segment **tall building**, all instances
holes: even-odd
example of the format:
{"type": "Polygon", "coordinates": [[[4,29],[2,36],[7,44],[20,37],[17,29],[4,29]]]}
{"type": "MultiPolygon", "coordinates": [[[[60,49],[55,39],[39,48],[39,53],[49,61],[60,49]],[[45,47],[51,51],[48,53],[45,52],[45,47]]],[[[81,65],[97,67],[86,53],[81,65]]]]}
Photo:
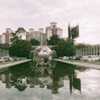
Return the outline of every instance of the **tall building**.
{"type": "MultiPolygon", "coordinates": [[[[52,35],[58,35],[60,39],[61,37],[62,39],[62,35],[63,31],[61,28],[57,27],[57,23],[56,22],[52,22],[51,21],[50,26],[46,27],[45,33],[43,28],[39,28],[38,30],[35,30],[32,28],[29,29],[29,33],[28,31],[27,33],[23,27],[19,27],[16,32],[16,36],[17,35],[19,39],[28,40],[30,41],[32,39],[36,39],[37,40],[42,44],[44,44],[48,38],[48,41],[52,35]]],[[[11,35],[12,31],[10,28],[6,28],[6,30],[0,37],[0,43],[3,44],[8,43],[6,44],[11,44],[12,33],[11,35]]]]}
{"type": "Polygon", "coordinates": [[[26,38],[28,40],[34,39],[33,38],[33,36],[34,30],[35,29],[31,28],[30,28],[28,33],[27,31],[26,38]]]}
{"type": "Polygon", "coordinates": [[[0,43],[2,44],[6,44],[4,43],[10,44],[11,43],[11,39],[10,41],[12,34],[11,36],[12,30],[10,28],[6,28],[6,32],[2,33],[2,35],[0,37],[0,43]]]}
{"type": "Polygon", "coordinates": [[[51,21],[50,26],[46,27],[46,34],[48,41],[52,35],[58,35],[60,39],[61,37],[62,39],[63,30],[61,28],[57,27],[57,23],[56,22],[52,22],[51,21]]]}
{"type": "Polygon", "coordinates": [[[30,28],[28,33],[27,34],[27,40],[35,39],[38,40],[42,45],[46,40],[46,34],[44,33],[44,29],[42,28],[38,28],[40,29],[36,31],[32,28],[30,28]]]}
{"type": "Polygon", "coordinates": [[[41,45],[45,43],[46,41],[46,33],[45,33],[43,28],[39,28],[40,34],[40,41],[41,45]]]}
{"type": "Polygon", "coordinates": [[[0,35],[0,45],[2,43],[1,38],[2,40],[2,35],[0,35]]]}

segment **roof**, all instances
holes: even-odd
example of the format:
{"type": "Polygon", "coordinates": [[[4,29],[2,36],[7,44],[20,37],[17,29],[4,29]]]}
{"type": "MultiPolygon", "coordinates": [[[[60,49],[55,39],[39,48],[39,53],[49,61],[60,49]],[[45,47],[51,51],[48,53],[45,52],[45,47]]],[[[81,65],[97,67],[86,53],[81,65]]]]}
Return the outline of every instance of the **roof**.
{"type": "MultiPolygon", "coordinates": [[[[46,27],[46,31],[48,29],[54,29],[54,28],[53,28],[50,26],[46,27]]],[[[63,30],[61,28],[57,27],[55,27],[55,29],[56,29],[59,30],[63,30]]]]}
{"type": "Polygon", "coordinates": [[[10,36],[10,33],[8,33],[4,32],[4,33],[1,34],[3,35],[5,35],[9,34],[10,36]]]}

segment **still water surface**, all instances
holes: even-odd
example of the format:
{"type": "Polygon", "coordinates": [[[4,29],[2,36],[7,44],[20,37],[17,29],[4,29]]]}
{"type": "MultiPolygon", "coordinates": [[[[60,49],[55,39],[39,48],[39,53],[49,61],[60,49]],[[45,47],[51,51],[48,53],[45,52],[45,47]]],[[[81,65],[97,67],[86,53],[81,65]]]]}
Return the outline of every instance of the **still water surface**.
{"type": "Polygon", "coordinates": [[[100,70],[93,69],[75,66],[67,64],[60,63],[52,61],[51,66],[52,67],[46,66],[41,66],[35,67],[35,63],[32,62],[26,63],[8,68],[6,69],[0,70],[0,100],[100,100],[100,70]]]}

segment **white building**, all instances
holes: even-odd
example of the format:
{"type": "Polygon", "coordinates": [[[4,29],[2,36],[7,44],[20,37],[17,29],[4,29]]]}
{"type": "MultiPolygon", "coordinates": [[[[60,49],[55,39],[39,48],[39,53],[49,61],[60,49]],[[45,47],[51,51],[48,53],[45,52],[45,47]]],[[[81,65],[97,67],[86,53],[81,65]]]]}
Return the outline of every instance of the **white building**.
{"type": "Polygon", "coordinates": [[[35,29],[31,28],[30,28],[28,33],[27,31],[27,34],[26,39],[29,40],[33,39],[33,36],[34,30],[35,29]]]}
{"type": "Polygon", "coordinates": [[[61,37],[62,39],[63,31],[61,28],[57,27],[57,23],[56,22],[52,22],[51,21],[50,26],[46,27],[46,31],[47,39],[49,40],[52,35],[58,35],[60,39],[61,37]]]}
{"type": "Polygon", "coordinates": [[[6,32],[2,33],[2,35],[0,37],[0,43],[3,44],[8,43],[6,44],[11,44],[11,40],[12,34],[11,36],[12,30],[10,28],[6,28],[6,32]]]}
{"type": "Polygon", "coordinates": [[[30,28],[28,33],[27,34],[27,40],[35,39],[38,40],[42,45],[46,40],[46,34],[44,33],[44,29],[42,28],[38,28],[40,29],[36,31],[32,28],[30,28]]]}

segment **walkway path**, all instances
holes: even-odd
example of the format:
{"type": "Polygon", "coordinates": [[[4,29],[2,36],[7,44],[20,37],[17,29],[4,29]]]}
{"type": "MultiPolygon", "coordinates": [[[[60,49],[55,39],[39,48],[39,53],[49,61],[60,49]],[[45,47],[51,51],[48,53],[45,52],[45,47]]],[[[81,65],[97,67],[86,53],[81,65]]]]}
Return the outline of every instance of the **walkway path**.
{"type": "Polygon", "coordinates": [[[100,69],[100,65],[87,63],[83,62],[79,62],[75,61],[77,62],[70,61],[59,59],[54,59],[55,61],[62,62],[67,64],[71,64],[75,65],[80,66],[91,68],[100,69]]]}
{"type": "Polygon", "coordinates": [[[21,64],[27,62],[28,62],[32,59],[27,59],[25,60],[17,61],[6,64],[0,64],[0,69],[6,68],[16,65],[21,64]]]}

